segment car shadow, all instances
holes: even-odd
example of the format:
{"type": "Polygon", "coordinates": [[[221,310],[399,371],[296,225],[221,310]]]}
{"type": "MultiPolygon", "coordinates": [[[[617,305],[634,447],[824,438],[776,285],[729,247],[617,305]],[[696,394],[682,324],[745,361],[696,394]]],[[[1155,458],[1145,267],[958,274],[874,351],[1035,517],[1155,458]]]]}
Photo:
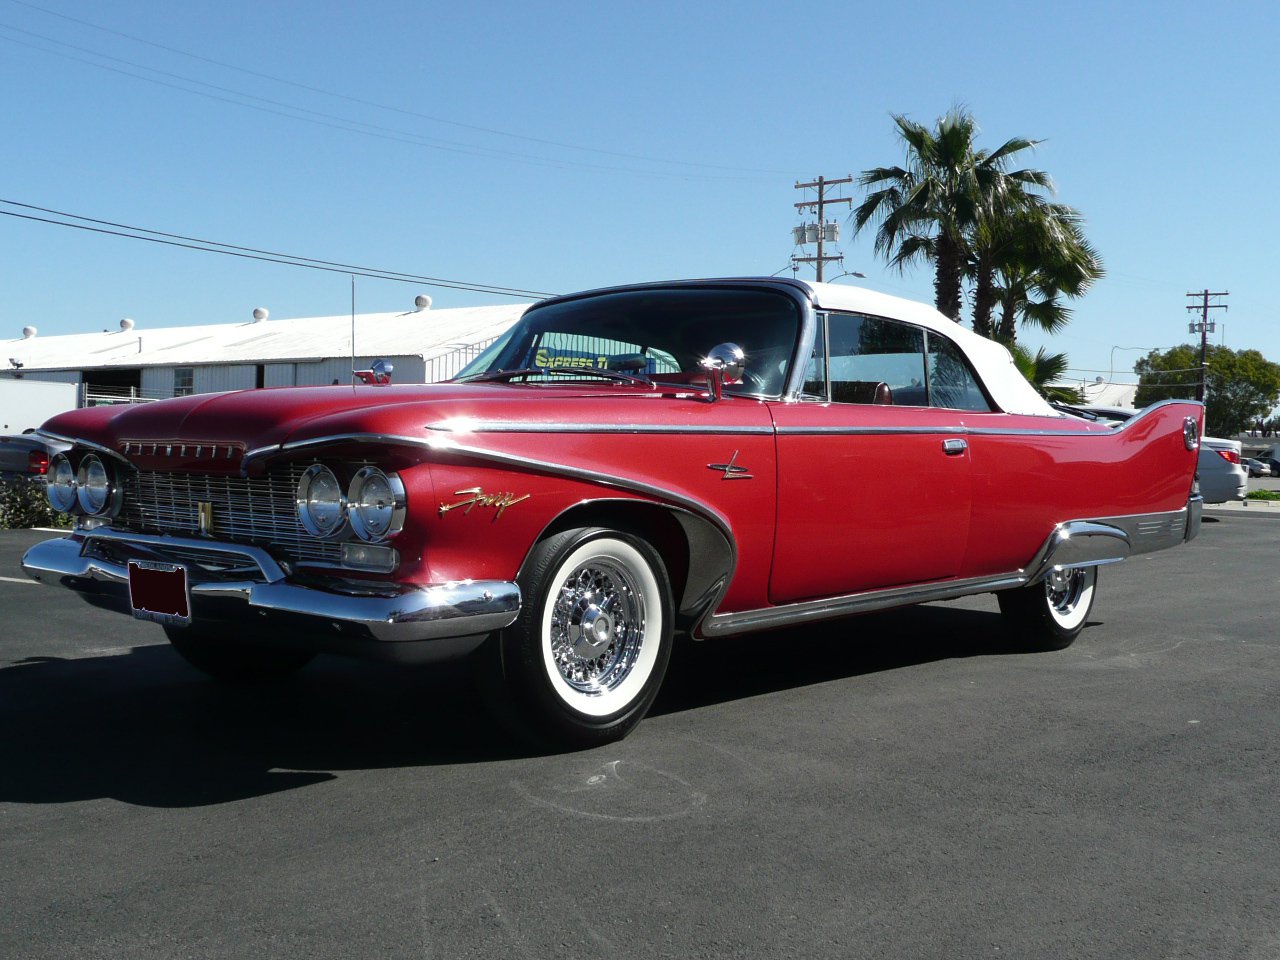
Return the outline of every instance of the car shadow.
{"type": "MultiPolygon", "coordinates": [[[[312,785],[336,778],[333,771],[491,762],[527,757],[536,752],[490,720],[471,684],[466,663],[410,668],[323,657],[288,680],[267,686],[226,687],[210,680],[188,667],[167,644],[137,646],[122,654],[69,658],[31,658],[0,668],[0,721],[8,733],[0,741],[0,802],[59,803],[104,797],[144,806],[189,807],[229,802],[312,785]]],[[[917,607],[834,622],[729,639],[679,643],[653,714],[669,714],[778,691],[951,658],[1010,654],[1018,650],[998,614],[945,607],[917,607]]]]}
{"type": "MultiPolygon", "coordinates": [[[[677,644],[664,687],[650,714],[672,713],[818,683],[905,668],[947,659],[1029,653],[1008,630],[999,612],[962,609],[944,605],[921,605],[763,633],[677,644]]],[[[1091,619],[1085,628],[1098,625],[1091,619]]]]}
{"type": "Polygon", "coordinates": [[[0,669],[0,721],[8,733],[0,742],[0,802],[55,803],[106,796],[146,806],[181,807],[214,804],[282,791],[334,779],[331,771],[490,761],[523,755],[521,746],[502,736],[470,694],[465,673],[457,664],[429,670],[322,657],[284,682],[257,686],[223,686],[189,668],[167,644],[135,647],[125,654],[68,659],[34,658],[0,669]]]}

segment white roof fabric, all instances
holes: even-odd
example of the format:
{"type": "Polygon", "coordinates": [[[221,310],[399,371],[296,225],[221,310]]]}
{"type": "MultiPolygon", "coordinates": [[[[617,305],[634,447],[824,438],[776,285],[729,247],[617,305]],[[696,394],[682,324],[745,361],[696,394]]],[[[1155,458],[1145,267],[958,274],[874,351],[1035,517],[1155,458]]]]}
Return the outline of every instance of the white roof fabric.
{"type": "Polygon", "coordinates": [[[831,284],[803,283],[810,289],[814,305],[825,309],[844,310],[897,319],[939,332],[955,342],[967,355],[999,408],[1009,413],[1059,417],[1065,416],[1052,408],[1034,389],[1015,367],[1011,353],[1002,345],[978,335],[925,304],[857,287],[831,284]]]}
{"type": "MultiPolygon", "coordinates": [[[[102,368],[303,361],[350,355],[352,318],[347,315],[197,326],[118,329],[100,333],[47,336],[3,341],[0,357],[16,359],[26,371],[102,368]]],[[[457,347],[500,335],[523,314],[529,304],[423,310],[419,312],[356,314],[356,354],[363,356],[420,356],[427,359],[450,352],[457,347]]]]}

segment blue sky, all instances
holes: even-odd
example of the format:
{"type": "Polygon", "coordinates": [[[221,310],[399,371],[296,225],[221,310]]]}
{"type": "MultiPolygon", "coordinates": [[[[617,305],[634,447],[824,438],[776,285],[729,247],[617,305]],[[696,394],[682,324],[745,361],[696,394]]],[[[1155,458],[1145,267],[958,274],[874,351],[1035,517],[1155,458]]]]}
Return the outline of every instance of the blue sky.
{"type": "MultiPolygon", "coordinates": [[[[901,160],[890,114],[929,123],[959,102],[973,111],[991,148],[1013,135],[1045,139],[1029,162],[1053,174],[1061,201],[1079,208],[1109,273],[1077,306],[1072,326],[1048,346],[1068,353],[1080,376],[1128,377],[1139,350],[1187,341],[1187,291],[1230,290],[1214,339],[1280,359],[1265,276],[1274,255],[1280,200],[1266,186],[1276,157],[1280,10],[1273,3],[1191,4],[920,2],[893,10],[879,4],[669,3],[272,2],[0,0],[0,83],[4,103],[0,198],[175,234],[402,272],[550,292],[673,277],[771,274],[789,264],[797,180],[844,175],[901,160]]],[[[141,327],[244,320],[257,305],[282,318],[347,312],[349,277],[109,237],[2,216],[0,220],[0,340],[34,324],[42,335],[112,329],[126,316],[141,327]]],[[[490,295],[370,279],[358,281],[358,310],[406,309],[424,291],[438,307],[510,301],[490,295]]],[[[897,274],[874,257],[869,236],[853,239],[845,228],[840,249],[871,288],[931,301],[928,270],[897,274]]]]}

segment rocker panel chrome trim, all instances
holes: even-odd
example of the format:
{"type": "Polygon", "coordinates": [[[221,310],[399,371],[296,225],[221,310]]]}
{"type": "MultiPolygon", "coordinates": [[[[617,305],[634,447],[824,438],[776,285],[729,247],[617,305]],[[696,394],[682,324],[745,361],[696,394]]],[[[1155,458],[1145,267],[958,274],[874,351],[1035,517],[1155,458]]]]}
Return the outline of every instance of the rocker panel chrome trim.
{"type": "Polygon", "coordinates": [[[1028,581],[1020,574],[1009,574],[1004,576],[975,578],[865,592],[837,597],[727,614],[712,615],[704,620],[700,632],[703,637],[710,638],[728,636],[765,629],[772,629],[917,603],[959,598],[963,596],[1022,586],[1028,581]]]}
{"type": "Polygon", "coordinates": [[[1131,555],[1172,547],[1185,540],[1192,504],[1177,511],[1065,522],[1057,525],[1025,568],[1004,574],[883,589],[766,608],[710,616],[703,621],[700,632],[703,637],[712,638],[843,617],[849,615],[918,603],[954,599],[965,596],[1029,586],[1048,575],[1054,568],[1076,568],[1118,562],[1131,555]]]}

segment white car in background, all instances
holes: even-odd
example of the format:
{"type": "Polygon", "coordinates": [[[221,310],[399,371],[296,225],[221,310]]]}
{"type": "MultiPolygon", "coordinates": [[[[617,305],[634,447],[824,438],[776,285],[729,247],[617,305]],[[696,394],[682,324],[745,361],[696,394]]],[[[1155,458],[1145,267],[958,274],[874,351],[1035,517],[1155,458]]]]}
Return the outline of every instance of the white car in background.
{"type": "MultiPolygon", "coordinates": [[[[1244,499],[1247,492],[1248,471],[1242,462],[1240,441],[1203,436],[1198,457],[1197,476],[1204,503],[1211,504],[1244,499]]],[[[1140,411],[1122,408],[1073,405],[1059,409],[1119,425],[1134,416],[1140,411]]]]}
{"type": "Polygon", "coordinates": [[[1243,500],[1247,492],[1248,473],[1242,463],[1241,452],[1242,446],[1239,441],[1203,436],[1201,440],[1197,471],[1201,494],[1206,504],[1221,503],[1230,500],[1243,500]]]}

